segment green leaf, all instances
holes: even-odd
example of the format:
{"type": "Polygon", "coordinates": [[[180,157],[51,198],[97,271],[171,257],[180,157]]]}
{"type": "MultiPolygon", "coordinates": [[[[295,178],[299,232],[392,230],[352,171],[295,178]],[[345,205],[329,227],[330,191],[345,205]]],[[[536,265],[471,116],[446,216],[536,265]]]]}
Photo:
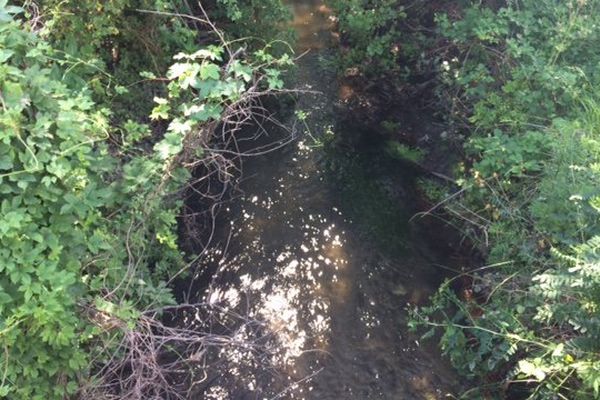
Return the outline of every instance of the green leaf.
{"type": "Polygon", "coordinates": [[[150,115],[150,119],[153,120],[168,119],[169,117],[169,113],[171,110],[170,105],[165,103],[160,103],[155,107],[154,107],[150,115]]]}
{"type": "Polygon", "coordinates": [[[168,130],[172,132],[184,135],[190,132],[192,128],[192,122],[188,120],[184,121],[183,121],[179,119],[174,119],[169,125],[168,130]]]}
{"type": "Polygon", "coordinates": [[[167,73],[167,78],[170,79],[174,79],[178,78],[184,74],[189,70],[190,66],[190,64],[186,63],[174,63],[169,69],[167,73]]]}
{"type": "Polygon", "coordinates": [[[147,79],[155,79],[157,78],[155,74],[153,72],[149,71],[142,71],[139,73],[140,77],[147,79]]]}
{"type": "Polygon", "coordinates": [[[166,160],[178,153],[182,150],[182,146],[183,136],[178,133],[169,132],[165,135],[164,139],[155,145],[154,149],[157,153],[160,159],[166,160]]]}
{"type": "Polygon", "coordinates": [[[9,395],[11,390],[10,391],[10,387],[7,385],[0,385],[0,397],[5,397],[9,395]]]}
{"type": "Polygon", "coordinates": [[[545,371],[531,362],[527,360],[521,360],[518,364],[519,371],[527,376],[531,376],[535,377],[539,382],[545,379],[546,375],[545,371]]]}
{"type": "Polygon", "coordinates": [[[14,55],[14,51],[6,49],[0,49],[0,63],[3,63],[7,61],[14,55]]]}
{"type": "Polygon", "coordinates": [[[184,113],[192,119],[196,121],[203,122],[213,119],[215,120],[220,118],[223,109],[220,105],[214,104],[202,104],[198,105],[194,105],[190,107],[186,107],[184,113]]]}
{"type": "Polygon", "coordinates": [[[6,81],[3,85],[2,89],[4,100],[6,107],[11,108],[18,109],[18,110],[22,109],[27,105],[29,101],[25,95],[22,88],[20,84],[14,82],[6,81]]]}
{"type": "Polygon", "coordinates": [[[173,57],[176,60],[186,59],[193,60],[200,59],[221,60],[221,54],[224,50],[220,47],[214,46],[210,46],[199,50],[192,54],[179,53],[173,57]]]}
{"type": "Polygon", "coordinates": [[[200,78],[203,80],[211,79],[216,80],[220,79],[220,68],[216,64],[210,63],[203,63],[200,67],[200,78]]]}
{"type": "Polygon", "coordinates": [[[251,81],[252,77],[253,71],[252,67],[244,65],[238,60],[235,60],[231,65],[231,70],[236,78],[240,78],[240,77],[246,82],[247,82],[251,81]]]}
{"type": "Polygon", "coordinates": [[[564,345],[563,343],[559,343],[555,348],[552,353],[552,357],[562,357],[564,353],[564,345]]]}
{"type": "Polygon", "coordinates": [[[273,90],[281,89],[283,88],[284,84],[283,80],[279,78],[281,73],[279,70],[273,69],[267,69],[266,71],[267,81],[270,89],[275,89],[273,90]]]}

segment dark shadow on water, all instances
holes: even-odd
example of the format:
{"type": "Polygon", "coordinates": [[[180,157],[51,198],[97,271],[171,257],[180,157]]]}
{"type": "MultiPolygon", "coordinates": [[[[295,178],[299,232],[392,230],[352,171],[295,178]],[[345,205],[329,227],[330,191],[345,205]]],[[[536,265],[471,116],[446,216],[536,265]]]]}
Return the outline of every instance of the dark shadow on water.
{"type": "MultiPolygon", "coordinates": [[[[212,240],[191,281],[180,282],[181,289],[192,296],[189,300],[200,301],[232,311],[259,322],[261,330],[240,333],[240,340],[258,340],[254,335],[268,333],[263,339],[269,349],[258,362],[230,348],[213,356],[220,361],[199,397],[214,399],[274,398],[318,400],[417,399],[441,399],[457,390],[457,379],[436,349],[420,344],[419,337],[407,332],[405,307],[423,303],[435,290],[444,274],[432,265],[435,257],[422,250],[420,233],[408,222],[416,210],[414,183],[417,174],[410,166],[381,157],[380,143],[364,142],[360,153],[326,156],[319,140],[339,129],[337,118],[339,89],[334,71],[324,67],[322,60],[330,58],[328,47],[331,37],[329,11],[320,0],[290,2],[295,12],[294,27],[299,31],[299,50],[312,49],[299,63],[296,79],[298,87],[322,92],[300,95],[295,109],[309,112],[305,123],[283,113],[296,139],[281,150],[242,160],[243,179],[220,208],[212,240]]],[[[192,195],[186,204],[190,210],[202,210],[205,205],[192,195]]],[[[282,133],[274,130],[260,140],[273,141],[282,133]]],[[[211,223],[205,222],[198,227],[198,235],[204,234],[211,223]]]]}

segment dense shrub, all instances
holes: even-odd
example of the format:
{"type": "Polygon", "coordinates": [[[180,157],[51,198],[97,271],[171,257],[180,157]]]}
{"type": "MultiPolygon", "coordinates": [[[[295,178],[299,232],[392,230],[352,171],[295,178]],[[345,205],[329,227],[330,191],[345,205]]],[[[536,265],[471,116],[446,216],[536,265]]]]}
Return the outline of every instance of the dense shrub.
{"type": "Polygon", "coordinates": [[[228,35],[239,38],[245,38],[247,43],[252,46],[261,47],[268,43],[275,41],[291,41],[293,33],[283,24],[291,19],[291,13],[287,6],[283,5],[282,0],[216,0],[217,7],[214,8],[213,17],[225,23],[225,30],[228,35]]]}
{"type": "Polygon", "coordinates": [[[90,91],[84,86],[72,86],[63,82],[64,70],[53,49],[17,22],[7,20],[0,22],[2,63],[0,70],[2,101],[0,128],[2,134],[0,188],[2,192],[0,240],[2,244],[1,303],[4,377],[1,391],[12,398],[60,398],[77,390],[77,376],[89,370],[89,347],[97,338],[111,333],[81,317],[96,301],[120,303],[113,309],[133,310],[127,299],[137,302],[137,307],[169,303],[172,297],[161,282],[158,265],[165,263],[170,268],[177,268],[180,257],[175,245],[156,238],[174,236],[176,204],[164,204],[161,193],[155,193],[155,185],[139,186],[139,181],[151,183],[153,171],[161,164],[149,158],[140,158],[125,165],[120,175],[118,160],[111,156],[105,143],[110,131],[108,123],[109,111],[98,108],[90,98],[90,91]],[[135,277],[137,284],[128,290],[118,282],[135,277]],[[140,226],[145,214],[153,214],[156,218],[140,226]],[[136,263],[137,268],[129,278],[127,273],[136,263]],[[143,251],[146,247],[155,249],[148,252],[143,251]]]}
{"type": "MultiPolygon", "coordinates": [[[[290,57],[274,58],[267,49],[252,55],[240,52],[245,58],[235,58],[218,45],[189,51],[189,39],[198,35],[178,18],[147,22],[157,16],[135,13],[131,7],[143,7],[147,3],[123,0],[115,2],[43,2],[42,15],[0,2],[0,199],[0,365],[4,366],[0,383],[0,397],[15,399],[60,399],[75,396],[84,384],[87,394],[106,377],[97,374],[106,363],[117,362],[122,353],[123,329],[135,330],[142,313],[175,303],[168,283],[188,266],[178,245],[177,222],[182,202],[178,194],[189,181],[189,170],[214,156],[203,150],[212,139],[211,130],[223,123],[228,111],[241,116],[240,108],[251,104],[254,98],[282,87],[279,70],[291,64],[290,57]],[[147,101],[153,110],[149,117],[130,99],[125,102],[114,99],[116,94],[126,95],[127,89],[116,84],[135,81],[146,68],[145,62],[154,56],[161,57],[153,72],[144,72],[145,78],[157,82],[155,102],[147,101]],[[145,25],[162,39],[152,45],[164,45],[158,53],[140,48],[128,30],[145,25]],[[119,46],[123,76],[109,74],[112,52],[109,46],[119,46]],[[139,121],[167,120],[150,126],[139,121]],[[178,52],[174,65],[171,57],[178,52]]],[[[100,392],[117,388],[102,386],[100,392]]]]}
{"type": "Polygon", "coordinates": [[[412,1],[398,0],[375,1],[369,0],[329,0],[337,21],[337,29],[339,33],[341,44],[339,52],[338,63],[342,70],[357,72],[371,79],[376,79],[385,76],[388,84],[399,86],[426,81],[431,78],[438,61],[438,55],[435,49],[439,37],[434,34],[434,16],[441,3],[421,0],[412,1]]]}
{"type": "Polygon", "coordinates": [[[442,328],[442,348],[459,370],[468,376],[482,379],[491,385],[479,388],[479,396],[499,395],[512,383],[522,383],[530,398],[600,398],[600,363],[598,334],[600,287],[598,247],[599,144],[597,138],[598,126],[598,79],[600,20],[599,1],[511,1],[497,8],[469,1],[459,13],[437,15],[438,31],[448,42],[440,68],[439,100],[449,112],[447,120],[459,134],[466,135],[464,177],[460,182],[464,196],[448,202],[447,207],[461,222],[467,234],[487,258],[488,265],[469,274],[472,284],[461,297],[454,293],[449,282],[440,289],[431,306],[416,312],[415,319],[419,324],[442,328]]]}
{"type": "Polygon", "coordinates": [[[399,47],[402,39],[401,32],[397,27],[400,21],[407,17],[396,0],[377,2],[362,0],[354,0],[350,1],[331,1],[332,5],[338,18],[338,27],[345,46],[341,59],[342,68],[360,67],[363,73],[398,70],[399,47]]]}

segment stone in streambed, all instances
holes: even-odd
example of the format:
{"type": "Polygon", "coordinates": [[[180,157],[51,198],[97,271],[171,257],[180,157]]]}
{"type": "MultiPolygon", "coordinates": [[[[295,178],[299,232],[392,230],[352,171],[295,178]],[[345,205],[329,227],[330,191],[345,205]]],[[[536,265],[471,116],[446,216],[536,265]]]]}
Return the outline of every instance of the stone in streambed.
{"type": "Polygon", "coordinates": [[[399,296],[403,296],[407,294],[408,292],[406,288],[401,284],[398,284],[392,292],[395,295],[399,296]]]}

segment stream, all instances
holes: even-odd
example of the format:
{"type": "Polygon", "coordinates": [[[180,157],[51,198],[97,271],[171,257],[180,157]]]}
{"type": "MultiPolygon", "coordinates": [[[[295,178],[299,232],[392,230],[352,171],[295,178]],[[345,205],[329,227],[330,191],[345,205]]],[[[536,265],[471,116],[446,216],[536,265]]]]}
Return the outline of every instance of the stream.
{"type": "Polygon", "coordinates": [[[215,272],[206,290],[198,295],[204,302],[243,314],[244,318],[260,321],[262,336],[257,339],[249,324],[235,332],[239,339],[260,342],[268,351],[258,356],[255,351],[224,348],[218,355],[224,365],[203,390],[203,399],[304,399],[308,400],[371,399],[443,399],[458,391],[458,380],[435,346],[419,343],[419,336],[408,332],[406,307],[424,303],[440,283],[441,272],[409,242],[420,238],[408,236],[409,244],[398,258],[384,254],[345,212],[342,192],[327,176],[323,151],[314,143],[324,132],[336,130],[336,104],[341,100],[335,70],[325,65],[333,56],[330,12],[321,0],[288,1],[294,15],[293,27],[298,33],[297,54],[308,51],[298,62],[296,86],[307,91],[320,91],[301,95],[296,108],[307,113],[306,124],[296,120],[295,138],[289,145],[266,155],[248,158],[243,164],[244,178],[240,186],[242,195],[227,205],[218,219],[227,222],[218,224],[210,250],[215,272]]]}

